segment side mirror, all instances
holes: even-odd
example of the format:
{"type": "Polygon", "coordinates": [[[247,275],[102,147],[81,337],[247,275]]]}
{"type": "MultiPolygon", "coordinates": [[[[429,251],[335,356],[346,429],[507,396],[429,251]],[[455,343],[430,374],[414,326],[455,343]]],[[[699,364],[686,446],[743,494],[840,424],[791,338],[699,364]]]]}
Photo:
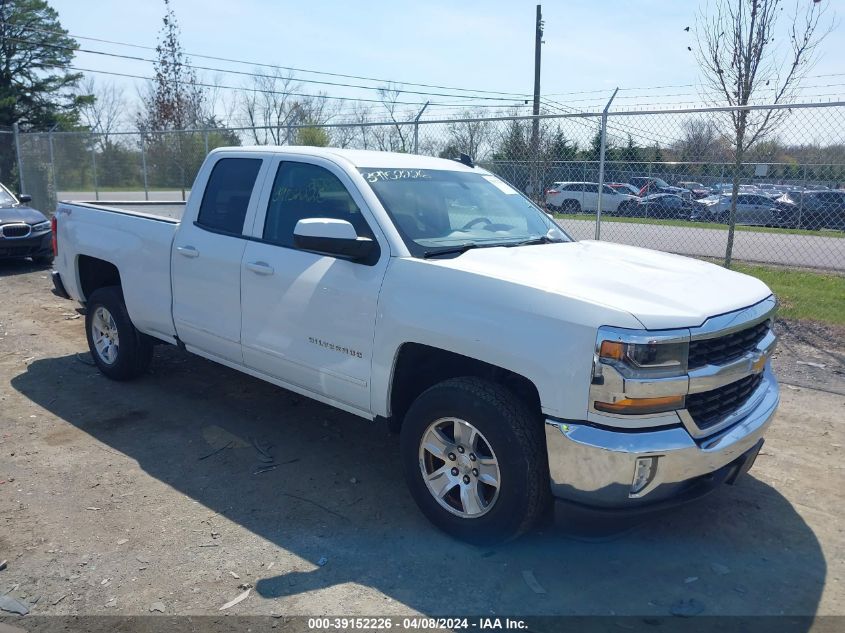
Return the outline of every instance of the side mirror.
{"type": "Polygon", "coordinates": [[[299,220],[294,229],[294,246],[300,249],[356,261],[365,259],[376,251],[377,245],[372,239],[358,236],[352,224],[345,220],[326,218],[309,218],[299,220]]]}
{"type": "Polygon", "coordinates": [[[18,197],[19,202],[23,204],[27,204],[31,202],[32,201],[32,197],[30,195],[26,194],[20,194],[16,197],[18,197]]]}

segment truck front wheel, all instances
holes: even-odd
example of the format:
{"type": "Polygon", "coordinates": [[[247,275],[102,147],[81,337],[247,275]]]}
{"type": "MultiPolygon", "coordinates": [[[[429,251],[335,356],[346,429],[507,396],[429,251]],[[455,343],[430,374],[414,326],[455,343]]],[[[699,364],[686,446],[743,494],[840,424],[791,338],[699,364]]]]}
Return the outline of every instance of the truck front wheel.
{"type": "Polygon", "coordinates": [[[402,425],[400,443],[406,481],[417,504],[431,522],[454,537],[477,544],[488,544],[510,540],[530,529],[545,512],[550,502],[548,469],[542,423],[538,414],[533,414],[525,403],[501,385],[473,377],[463,377],[448,380],[431,387],[417,398],[410,408],[402,425]]]}
{"type": "Polygon", "coordinates": [[[152,341],[145,335],[137,331],[131,321],[125,305],[121,289],[115,286],[99,288],[92,293],[86,304],[86,331],[90,351],[94,361],[101,372],[109,378],[121,381],[130,380],[145,373],[151,361],[153,349],[152,341]]]}

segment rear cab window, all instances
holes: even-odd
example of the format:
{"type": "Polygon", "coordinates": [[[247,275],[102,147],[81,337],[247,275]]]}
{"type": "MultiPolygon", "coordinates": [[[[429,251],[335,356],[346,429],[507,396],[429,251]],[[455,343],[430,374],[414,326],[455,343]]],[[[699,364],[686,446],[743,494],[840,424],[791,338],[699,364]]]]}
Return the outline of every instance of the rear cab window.
{"type": "Polygon", "coordinates": [[[195,223],[198,227],[212,231],[232,235],[242,235],[247,210],[262,162],[261,158],[222,158],[215,163],[205,188],[197,219],[195,223]]]}

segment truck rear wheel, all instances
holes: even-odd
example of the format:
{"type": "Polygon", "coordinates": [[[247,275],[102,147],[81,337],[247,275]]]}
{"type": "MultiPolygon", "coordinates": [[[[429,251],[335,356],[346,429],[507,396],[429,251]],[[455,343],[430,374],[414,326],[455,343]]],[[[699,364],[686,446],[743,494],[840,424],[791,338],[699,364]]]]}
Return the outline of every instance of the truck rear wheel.
{"type": "Polygon", "coordinates": [[[473,377],[465,377],[447,380],[428,389],[412,404],[402,425],[400,443],[405,478],[416,503],[431,522],[454,537],[477,544],[489,544],[513,539],[530,529],[546,511],[550,502],[548,469],[542,423],[518,397],[500,385],[473,377]]]}
{"type": "Polygon", "coordinates": [[[91,355],[99,370],[110,379],[122,381],[134,379],[146,372],[152,359],[153,347],[151,339],[136,330],[126,309],[121,289],[115,286],[99,288],[92,293],[86,304],[86,332],[91,355]]]}

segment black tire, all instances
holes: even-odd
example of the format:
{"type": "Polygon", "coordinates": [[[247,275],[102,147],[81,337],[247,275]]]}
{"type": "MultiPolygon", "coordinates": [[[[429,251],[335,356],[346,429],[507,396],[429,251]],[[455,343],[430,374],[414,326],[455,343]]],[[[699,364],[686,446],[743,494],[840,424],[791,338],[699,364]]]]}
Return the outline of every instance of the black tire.
{"type": "Polygon", "coordinates": [[[86,333],[91,355],[99,370],[108,378],[119,381],[131,380],[144,374],[149,367],[153,352],[153,343],[151,338],[137,331],[128,314],[120,287],[112,286],[95,290],[86,303],[86,333]],[[93,336],[93,323],[100,307],[104,308],[113,320],[117,330],[118,342],[116,349],[116,358],[111,362],[107,362],[97,350],[93,336]]]}
{"type": "Polygon", "coordinates": [[[581,213],[581,204],[576,200],[565,200],[561,206],[565,213],[577,214],[581,213]]]}
{"type": "Polygon", "coordinates": [[[456,538],[479,545],[497,543],[514,539],[533,527],[547,511],[551,503],[548,464],[542,422],[538,412],[532,412],[526,404],[507,389],[497,384],[473,377],[462,377],[448,380],[431,387],[417,398],[409,409],[402,426],[400,439],[401,455],[406,482],[415,501],[425,516],[437,527],[456,538]],[[420,456],[421,441],[432,423],[443,418],[456,418],[466,421],[479,431],[495,456],[503,485],[498,488],[498,494],[484,514],[474,517],[458,516],[443,507],[426,485],[423,474],[423,461],[420,456]]]}

